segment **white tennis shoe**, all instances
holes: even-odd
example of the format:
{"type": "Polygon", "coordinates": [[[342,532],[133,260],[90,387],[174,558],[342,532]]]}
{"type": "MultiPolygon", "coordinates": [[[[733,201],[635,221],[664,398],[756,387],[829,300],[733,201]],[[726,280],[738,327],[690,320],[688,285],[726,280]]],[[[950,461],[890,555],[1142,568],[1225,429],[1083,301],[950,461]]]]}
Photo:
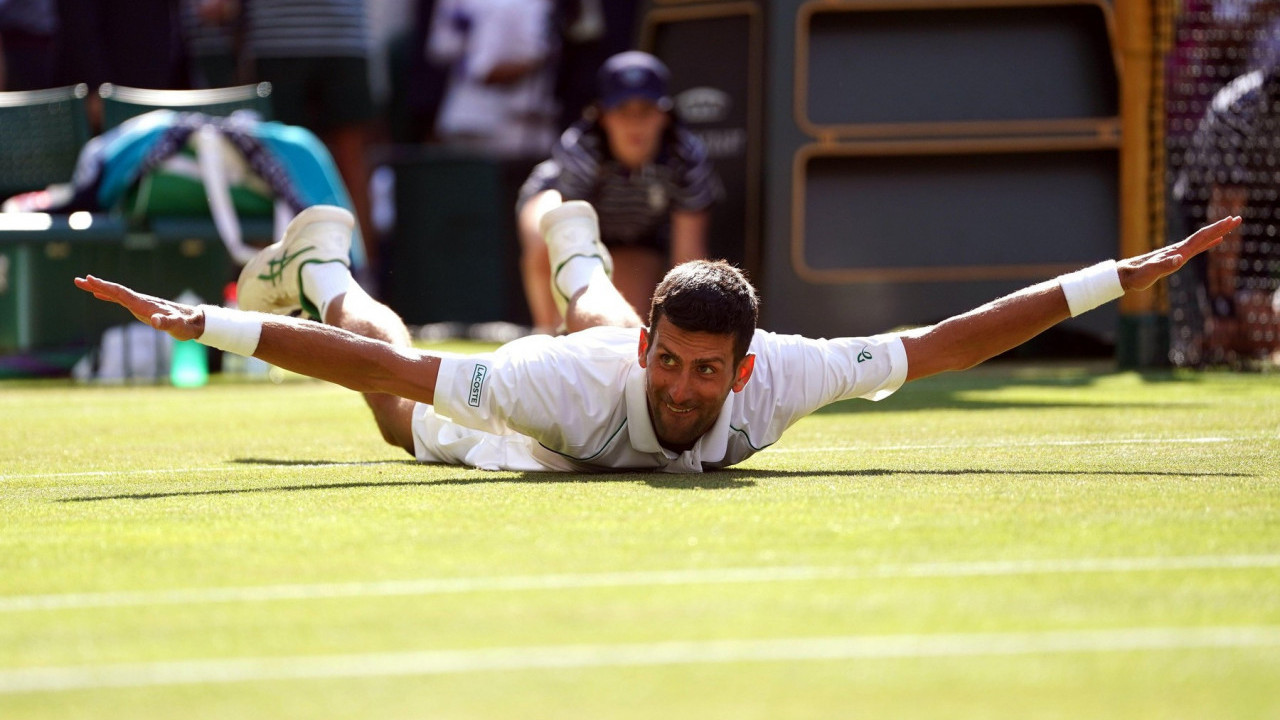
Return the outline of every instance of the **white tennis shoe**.
{"type": "Polygon", "coordinates": [[[238,279],[237,299],[240,309],[286,315],[301,311],[308,317],[319,318],[321,312],[302,293],[300,271],[305,264],[337,262],[349,267],[349,257],[355,221],[353,215],[345,209],[336,206],[318,205],[303,209],[288,225],[281,240],[263,249],[245,265],[238,279]]]}
{"type": "Polygon", "coordinates": [[[563,286],[561,273],[569,262],[575,258],[596,258],[601,262],[607,276],[612,277],[613,263],[611,255],[600,239],[598,217],[595,210],[588,202],[576,200],[566,202],[544,214],[539,223],[539,228],[548,247],[554,300],[562,317],[566,316],[567,306],[573,295],[583,288],[563,286]]]}

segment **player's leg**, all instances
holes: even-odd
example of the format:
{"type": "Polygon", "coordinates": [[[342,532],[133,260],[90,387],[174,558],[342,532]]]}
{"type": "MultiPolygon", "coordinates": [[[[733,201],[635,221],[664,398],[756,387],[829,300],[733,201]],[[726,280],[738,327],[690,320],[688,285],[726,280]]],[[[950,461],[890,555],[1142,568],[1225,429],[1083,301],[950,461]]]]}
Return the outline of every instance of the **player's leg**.
{"type": "MultiPolygon", "coordinates": [[[[324,322],[367,337],[385,341],[394,345],[407,346],[411,344],[410,334],[402,319],[387,306],[375,300],[352,279],[345,292],[334,297],[326,303],[324,322]]],[[[384,393],[366,393],[362,396],[372,412],[376,423],[385,441],[410,453],[414,453],[412,421],[415,402],[384,393]]],[[[311,272],[303,268],[304,295],[308,289],[311,272]]],[[[324,273],[324,267],[315,269],[324,273]]]]}
{"type": "Polygon", "coordinates": [[[562,319],[553,299],[550,280],[550,266],[547,246],[539,227],[539,222],[545,213],[561,204],[561,194],[554,190],[544,190],[532,196],[521,205],[517,219],[521,247],[520,268],[526,297],[535,332],[553,332],[561,323],[562,319]]]}
{"type": "Polygon", "coordinates": [[[540,227],[548,248],[551,272],[550,277],[553,296],[562,315],[568,332],[599,326],[640,327],[643,323],[633,307],[612,283],[613,257],[600,241],[597,215],[591,205],[582,201],[569,201],[546,213],[541,220],[540,227]]]}
{"type": "MultiPolygon", "coordinates": [[[[281,314],[302,314],[368,337],[399,345],[409,345],[410,335],[402,320],[389,308],[370,297],[350,275],[348,260],[355,221],[350,212],[333,206],[314,206],[304,210],[290,223],[281,241],[265,248],[247,263],[240,276],[238,294],[239,307],[248,310],[281,314]]],[[[385,440],[412,453],[414,448],[411,425],[414,402],[383,394],[364,394],[365,399],[385,440]]]]}

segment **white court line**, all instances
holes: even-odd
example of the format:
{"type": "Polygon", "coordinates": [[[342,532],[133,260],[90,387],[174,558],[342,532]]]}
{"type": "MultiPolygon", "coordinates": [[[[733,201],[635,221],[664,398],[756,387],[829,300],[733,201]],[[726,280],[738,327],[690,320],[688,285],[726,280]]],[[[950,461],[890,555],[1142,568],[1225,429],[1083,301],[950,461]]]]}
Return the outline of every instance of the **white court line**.
{"type": "Polygon", "coordinates": [[[265,468],[275,467],[300,468],[322,468],[370,466],[384,464],[388,461],[346,462],[310,462],[300,461],[285,465],[245,463],[206,467],[188,467],[118,470],[80,471],[68,472],[0,475],[0,482],[32,479],[55,478],[104,477],[146,475],[181,474],[207,472],[234,472],[255,470],[260,472],[265,468]]]}
{"type": "Polygon", "coordinates": [[[49,610],[129,607],[185,604],[441,595],[493,591],[547,591],[577,589],[841,580],[967,577],[989,577],[1042,574],[1095,573],[1280,568],[1280,554],[1254,555],[1104,558],[921,563],[875,566],[867,568],[828,566],[779,566],[483,577],[433,578],[394,581],[197,588],[163,590],[0,596],[0,613],[49,610]]]}
{"type": "Polygon", "coordinates": [[[866,660],[1180,650],[1193,649],[1264,648],[1280,646],[1280,626],[1186,628],[1129,628],[1047,632],[861,636],[670,642],[641,644],[540,646],[263,658],[238,658],[0,670],[0,694],[52,692],[93,689],[333,678],[398,677],[481,672],[756,662],[866,660]]]}

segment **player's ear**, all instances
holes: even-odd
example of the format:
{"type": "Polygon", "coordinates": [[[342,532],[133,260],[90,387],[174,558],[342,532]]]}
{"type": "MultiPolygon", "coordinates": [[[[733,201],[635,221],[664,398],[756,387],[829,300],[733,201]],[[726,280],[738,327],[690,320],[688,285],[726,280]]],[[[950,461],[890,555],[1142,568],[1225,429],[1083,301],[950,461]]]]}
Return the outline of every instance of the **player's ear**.
{"type": "Polygon", "coordinates": [[[638,357],[640,367],[645,368],[647,365],[647,352],[649,344],[649,332],[647,328],[641,327],[639,336],[638,357]]]}
{"type": "Polygon", "coordinates": [[[735,392],[741,392],[751,377],[754,369],[755,354],[749,353],[744,358],[737,366],[735,381],[732,389],[735,392]]]}

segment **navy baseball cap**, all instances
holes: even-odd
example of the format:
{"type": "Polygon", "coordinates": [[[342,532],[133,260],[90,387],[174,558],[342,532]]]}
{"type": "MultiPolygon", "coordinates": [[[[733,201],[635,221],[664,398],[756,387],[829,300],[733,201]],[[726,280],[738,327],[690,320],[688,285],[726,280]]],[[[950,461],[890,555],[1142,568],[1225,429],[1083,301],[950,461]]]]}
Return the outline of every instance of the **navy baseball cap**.
{"type": "Polygon", "coordinates": [[[669,71],[665,65],[653,55],[638,51],[628,51],[610,57],[602,66],[598,75],[598,101],[603,110],[611,109],[631,99],[639,98],[652,101],[665,111],[672,107],[672,101],[668,94],[669,71]]]}

